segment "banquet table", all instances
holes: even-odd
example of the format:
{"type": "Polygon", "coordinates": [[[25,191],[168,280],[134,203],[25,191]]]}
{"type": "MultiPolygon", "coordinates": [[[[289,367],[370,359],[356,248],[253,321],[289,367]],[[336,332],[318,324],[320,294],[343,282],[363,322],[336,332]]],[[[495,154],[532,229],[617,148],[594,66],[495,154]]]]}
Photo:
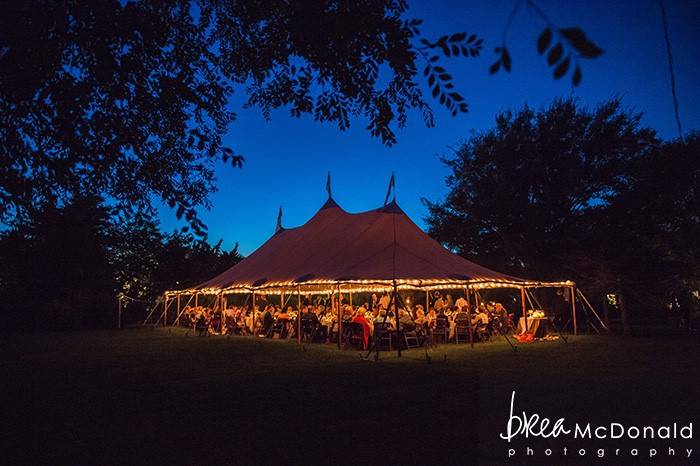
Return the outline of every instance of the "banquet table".
{"type": "Polygon", "coordinates": [[[548,318],[544,317],[533,318],[528,316],[527,321],[527,328],[525,324],[525,319],[521,317],[518,322],[516,334],[530,333],[535,338],[542,338],[553,332],[552,331],[551,324],[548,318]]]}

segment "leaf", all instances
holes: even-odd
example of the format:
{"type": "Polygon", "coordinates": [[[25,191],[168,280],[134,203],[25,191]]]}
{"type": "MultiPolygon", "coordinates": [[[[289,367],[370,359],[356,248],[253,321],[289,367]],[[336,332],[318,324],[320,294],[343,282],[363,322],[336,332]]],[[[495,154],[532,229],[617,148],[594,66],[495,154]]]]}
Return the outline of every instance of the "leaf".
{"type": "Polygon", "coordinates": [[[476,34],[472,34],[472,36],[471,34],[467,40],[467,42],[468,44],[473,42],[476,38],[477,37],[476,34]]]}
{"type": "Polygon", "coordinates": [[[446,71],[443,67],[439,66],[435,66],[437,67],[434,67],[434,71],[438,73],[444,73],[446,71]]]}
{"type": "Polygon", "coordinates": [[[433,63],[439,60],[439,56],[435,55],[430,58],[430,62],[434,62],[433,63]]]}
{"type": "Polygon", "coordinates": [[[451,55],[451,52],[449,47],[447,45],[443,44],[442,47],[443,53],[448,57],[452,56],[451,55]]]}
{"type": "Polygon", "coordinates": [[[583,30],[577,27],[570,28],[565,28],[560,30],[560,32],[583,57],[588,58],[595,58],[602,54],[603,50],[599,48],[596,44],[589,40],[583,30]]]}
{"type": "Polygon", "coordinates": [[[430,73],[430,67],[429,65],[425,67],[424,72],[424,76],[428,76],[430,73]]]}
{"type": "Polygon", "coordinates": [[[435,98],[437,97],[440,91],[440,90],[439,86],[435,86],[432,91],[432,97],[435,98]]]}
{"type": "Polygon", "coordinates": [[[448,81],[452,80],[452,76],[449,74],[447,73],[443,73],[445,74],[440,74],[439,77],[442,81],[448,81]]]}
{"type": "Polygon", "coordinates": [[[563,48],[561,44],[562,43],[557,43],[557,45],[553,48],[550,51],[547,58],[548,63],[551,67],[553,65],[560,60],[561,57],[563,52],[563,48]]]}
{"type": "Polygon", "coordinates": [[[451,36],[449,40],[451,42],[460,42],[464,40],[466,36],[466,33],[462,32],[458,33],[456,33],[451,36]]]}
{"type": "Polygon", "coordinates": [[[554,73],[554,78],[557,79],[561,78],[568,70],[570,62],[570,58],[566,57],[555,69],[553,75],[554,73]]]}
{"type": "Polygon", "coordinates": [[[580,83],[582,78],[582,74],[580,66],[576,65],[572,78],[572,82],[574,86],[578,86],[580,83]]]}
{"type": "Polygon", "coordinates": [[[435,81],[435,75],[433,74],[432,73],[429,77],[428,81],[429,87],[432,87],[435,81]]]}
{"type": "Polygon", "coordinates": [[[501,60],[503,64],[504,69],[507,73],[511,71],[511,58],[507,49],[504,47],[502,51],[502,55],[501,60]]]}
{"type": "Polygon", "coordinates": [[[460,102],[464,100],[464,99],[459,93],[455,92],[453,92],[449,93],[449,95],[452,99],[458,102],[460,102]]]}
{"type": "Polygon", "coordinates": [[[456,45],[453,45],[452,48],[452,52],[454,56],[458,56],[460,52],[460,48],[456,45]]]}
{"type": "Polygon", "coordinates": [[[489,74],[492,75],[496,73],[499,69],[501,64],[501,61],[499,60],[492,64],[490,68],[489,69],[489,74]]]}
{"type": "Polygon", "coordinates": [[[544,53],[545,50],[549,47],[552,37],[552,32],[550,28],[546,28],[539,36],[537,42],[537,50],[540,55],[544,53]]]}

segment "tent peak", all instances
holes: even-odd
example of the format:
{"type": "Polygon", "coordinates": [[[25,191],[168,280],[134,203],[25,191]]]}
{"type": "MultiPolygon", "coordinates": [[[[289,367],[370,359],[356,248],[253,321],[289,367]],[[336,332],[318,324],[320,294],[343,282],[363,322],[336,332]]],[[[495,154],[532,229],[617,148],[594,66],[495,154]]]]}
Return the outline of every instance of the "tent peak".
{"type": "Polygon", "coordinates": [[[337,208],[343,210],[332,197],[329,197],[319,210],[322,210],[330,208],[337,208]]]}

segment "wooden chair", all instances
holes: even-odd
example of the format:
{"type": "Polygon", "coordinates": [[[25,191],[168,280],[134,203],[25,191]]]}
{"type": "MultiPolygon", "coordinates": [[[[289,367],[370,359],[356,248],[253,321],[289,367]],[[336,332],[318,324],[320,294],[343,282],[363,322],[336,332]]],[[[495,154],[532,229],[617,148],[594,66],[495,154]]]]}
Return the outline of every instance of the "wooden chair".
{"type": "Polygon", "coordinates": [[[476,338],[480,341],[485,341],[489,340],[490,336],[490,334],[488,330],[488,325],[482,322],[478,322],[476,325],[475,331],[474,331],[476,338]]]}
{"type": "Polygon", "coordinates": [[[387,323],[383,324],[377,323],[374,327],[374,345],[375,349],[380,349],[385,348],[389,351],[391,351],[393,346],[392,344],[391,325],[387,323]]]}
{"type": "Polygon", "coordinates": [[[469,335],[470,331],[469,325],[468,321],[456,321],[455,328],[455,344],[464,343],[469,343],[470,341],[469,335]]]}
{"type": "Polygon", "coordinates": [[[208,336],[209,334],[209,323],[205,317],[201,316],[196,320],[195,325],[195,330],[198,336],[208,336]]]}
{"type": "Polygon", "coordinates": [[[441,318],[436,318],[435,326],[432,331],[432,335],[434,344],[437,344],[441,339],[443,343],[447,343],[449,338],[449,323],[447,319],[441,318]]]}
{"type": "Polygon", "coordinates": [[[404,343],[406,348],[416,348],[420,346],[420,344],[416,330],[411,330],[409,331],[402,331],[403,335],[404,343]]]}
{"type": "Polygon", "coordinates": [[[361,323],[355,322],[343,323],[344,343],[346,345],[348,344],[357,349],[364,349],[364,329],[361,323]]]}
{"type": "Polygon", "coordinates": [[[277,320],[272,326],[269,331],[267,337],[275,339],[273,338],[283,339],[286,329],[286,321],[282,320],[277,320]]]}

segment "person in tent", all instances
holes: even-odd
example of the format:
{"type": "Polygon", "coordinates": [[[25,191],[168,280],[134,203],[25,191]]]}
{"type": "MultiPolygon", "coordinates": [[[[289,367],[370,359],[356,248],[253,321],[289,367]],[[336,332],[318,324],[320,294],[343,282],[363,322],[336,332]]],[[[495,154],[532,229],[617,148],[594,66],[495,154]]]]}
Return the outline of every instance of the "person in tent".
{"type": "Polygon", "coordinates": [[[388,310],[391,299],[388,292],[385,292],[379,301],[379,307],[384,310],[388,310]]]}
{"type": "Polygon", "coordinates": [[[445,306],[445,302],[442,297],[439,291],[434,292],[434,301],[433,306],[436,312],[439,313],[443,311],[445,306]]]}
{"type": "Polygon", "coordinates": [[[460,296],[455,303],[455,305],[459,311],[460,310],[466,311],[466,307],[468,304],[467,300],[462,296],[460,296]]]}
{"type": "Polygon", "coordinates": [[[367,309],[362,305],[357,311],[352,319],[352,322],[362,324],[363,332],[363,349],[368,349],[369,338],[371,331],[370,325],[368,321],[365,316],[367,309]]]}
{"type": "Polygon", "coordinates": [[[274,308],[269,305],[265,307],[262,317],[262,323],[261,334],[267,335],[274,323],[274,320],[272,312],[274,308]]]}
{"type": "Polygon", "coordinates": [[[406,331],[412,331],[416,329],[416,325],[407,311],[403,309],[398,310],[399,321],[402,329],[406,331]]]}

